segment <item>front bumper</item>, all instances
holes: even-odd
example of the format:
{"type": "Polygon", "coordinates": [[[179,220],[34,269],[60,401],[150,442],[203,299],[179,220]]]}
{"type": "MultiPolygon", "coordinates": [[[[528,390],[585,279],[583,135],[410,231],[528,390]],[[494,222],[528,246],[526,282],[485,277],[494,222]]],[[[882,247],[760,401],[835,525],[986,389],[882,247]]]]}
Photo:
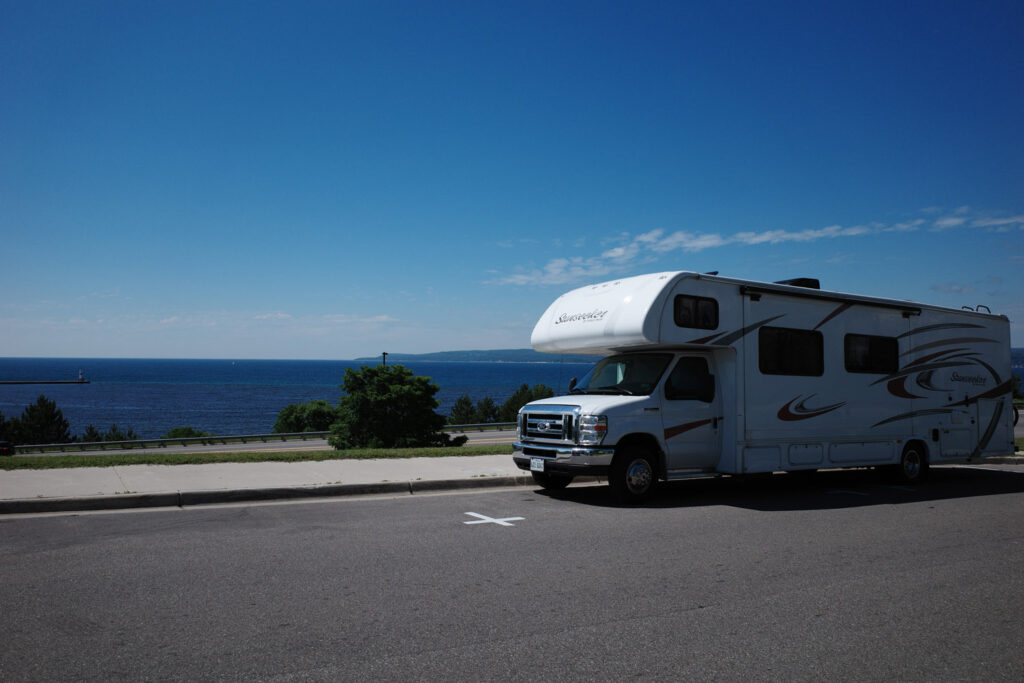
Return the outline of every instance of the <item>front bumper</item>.
{"type": "Polygon", "coordinates": [[[602,447],[583,447],[571,445],[558,445],[517,442],[514,446],[513,460],[520,469],[530,470],[531,458],[540,458],[544,460],[544,471],[572,475],[586,475],[603,476],[607,475],[614,452],[614,448],[602,447]]]}

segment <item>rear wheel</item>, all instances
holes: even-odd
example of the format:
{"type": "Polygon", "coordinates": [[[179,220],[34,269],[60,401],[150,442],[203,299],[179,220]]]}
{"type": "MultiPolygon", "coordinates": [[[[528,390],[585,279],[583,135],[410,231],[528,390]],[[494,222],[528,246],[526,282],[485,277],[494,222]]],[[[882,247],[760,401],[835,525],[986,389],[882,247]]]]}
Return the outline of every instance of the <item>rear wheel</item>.
{"type": "Polygon", "coordinates": [[[538,485],[546,490],[561,490],[566,488],[572,482],[573,476],[536,472],[531,472],[534,482],[538,485]]]}
{"type": "Polygon", "coordinates": [[[901,480],[906,483],[918,483],[924,480],[928,473],[928,463],[923,448],[917,444],[910,444],[903,451],[898,469],[898,474],[901,480]]]}
{"type": "Polygon", "coordinates": [[[615,497],[621,502],[630,503],[637,503],[648,499],[652,493],[657,480],[656,467],[656,461],[653,455],[643,449],[628,449],[619,453],[614,457],[609,474],[609,484],[615,497]]]}

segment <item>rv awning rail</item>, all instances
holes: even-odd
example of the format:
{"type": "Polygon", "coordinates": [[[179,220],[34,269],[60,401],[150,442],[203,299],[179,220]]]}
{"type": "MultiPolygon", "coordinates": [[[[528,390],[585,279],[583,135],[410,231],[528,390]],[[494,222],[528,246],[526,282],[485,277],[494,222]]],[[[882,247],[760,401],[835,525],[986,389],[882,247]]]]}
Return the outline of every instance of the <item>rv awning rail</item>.
{"type": "Polygon", "coordinates": [[[920,315],[922,308],[894,301],[889,301],[849,295],[844,295],[809,289],[802,289],[798,287],[786,286],[773,287],[752,285],[740,285],[740,293],[745,296],[749,296],[756,301],[762,294],[770,294],[845,303],[897,310],[901,311],[905,317],[920,315]]]}

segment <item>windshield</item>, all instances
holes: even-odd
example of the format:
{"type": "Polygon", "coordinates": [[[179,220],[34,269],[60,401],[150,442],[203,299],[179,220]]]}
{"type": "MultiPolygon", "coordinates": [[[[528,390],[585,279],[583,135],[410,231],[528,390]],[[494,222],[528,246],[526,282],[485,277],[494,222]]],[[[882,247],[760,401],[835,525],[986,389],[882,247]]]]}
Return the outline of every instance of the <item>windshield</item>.
{"type": "Polygon", "coordinates": [[[599,393],[637,395],[648,395],[653,392],[673,356],[667,353],[637,353],[612,356],[602,359],[573,391],[575,393],[599,393]]]}

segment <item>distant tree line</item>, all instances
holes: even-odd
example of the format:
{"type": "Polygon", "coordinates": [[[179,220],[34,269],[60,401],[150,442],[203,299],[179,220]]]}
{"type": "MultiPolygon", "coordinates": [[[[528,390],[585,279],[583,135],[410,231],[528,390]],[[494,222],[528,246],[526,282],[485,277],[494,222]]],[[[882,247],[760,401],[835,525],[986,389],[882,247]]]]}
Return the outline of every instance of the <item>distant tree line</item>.
{"type": "Polygon", "coordinates": [[[0,439],[15,444],[51,444],[81,442],[123,441],[134,440],[139,438],[131,429],[123,430],[114,424],[104,432],[90,424],[80,436],[71,435],[69,423],[54,401],[40,395],[34,404],[27,405],[19,417],[6,418],[0,412],[0,439]]]}
{"type": "Polygon", "coordinates": [[[448,420],[450,424],[477,424],[495,422],[514,422],[521,407],[533,401],[554,396],[554,390],[543,384],[537,384],[531,388],[526,384],[522,384],[518,390],[499,407],[489,395],[474,404],[471,398],[464,394],[457,399],[448,420]]]}
{"type": "MultiPolygon", "coordinates": [[[[41,444],[86,443],[120,441],[131,441],[141,439],[131,428],[123,429],[113,423],[108,430],[102,431],[92,424],[88,425],[81,435],[72,435],[69,423],[54,401],[40,395],[34,403],[25,407],[20,416],[7,418],[0,412],[0,441],[7,441],[13,444],[41,444]]],[[[180,438],[186,436],[208,436],[207,432],[202,432],[190,427],[174,428],[162,438],[180,438]]]]}

